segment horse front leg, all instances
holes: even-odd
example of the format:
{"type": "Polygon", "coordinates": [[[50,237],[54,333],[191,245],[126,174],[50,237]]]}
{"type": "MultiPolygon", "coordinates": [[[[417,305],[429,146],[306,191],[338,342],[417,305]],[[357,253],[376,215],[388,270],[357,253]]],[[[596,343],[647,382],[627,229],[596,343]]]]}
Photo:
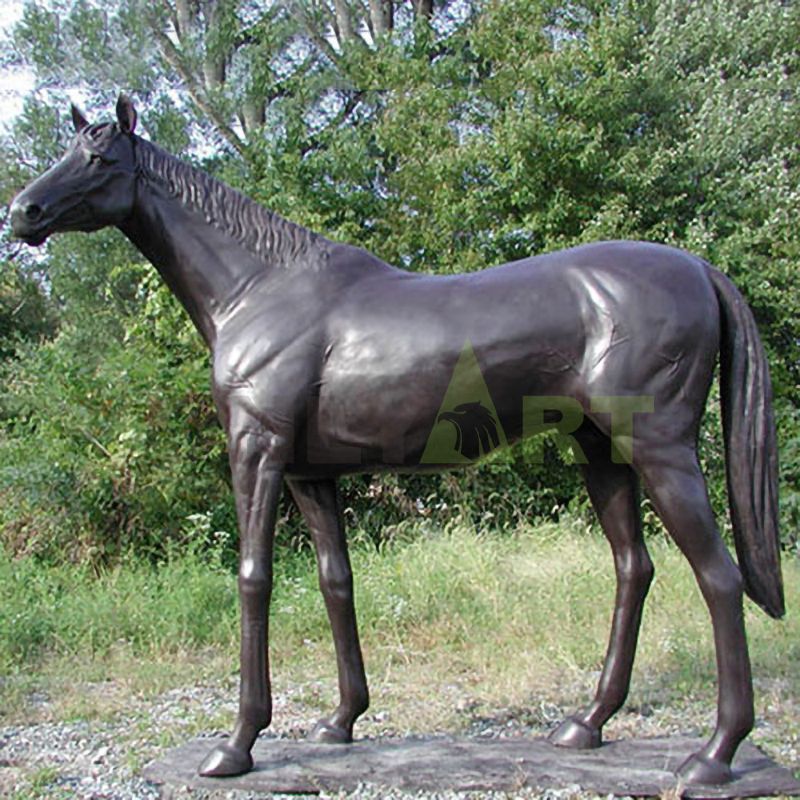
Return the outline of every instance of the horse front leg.
{"type": "Polygon", "coordinates": [[[240,564],[238,580],[241,613],[240,682],[239,710],[233,733],[228,740],[211,751],[198,769],[202,776],[230,776],[244,773],[252,769],[253,761],[250,751],[260,731],[269,725],[272,711],[268,656],[268,621],[271,592],[274,530],[283,477],[283,468],[275,451],[275,437],[268,436],[255,421],[244,415],[233,414],[229,431],[229,453],[240,534],[240,564]]]}
{"type": "Polygon", "coordinates": [[[368,707],[369,699],[362,654],[358,635],[353,594],[353,582],[337,489],[334,480],[309,480],[289,479],[288,485],[310,529],[317,555],[320,588],[324,598],[333,634],[339,679],[340,702],[333,714],[319,721],[309,736],[312,741],[335,743],[351,742],[354,722],[368,707]]]}

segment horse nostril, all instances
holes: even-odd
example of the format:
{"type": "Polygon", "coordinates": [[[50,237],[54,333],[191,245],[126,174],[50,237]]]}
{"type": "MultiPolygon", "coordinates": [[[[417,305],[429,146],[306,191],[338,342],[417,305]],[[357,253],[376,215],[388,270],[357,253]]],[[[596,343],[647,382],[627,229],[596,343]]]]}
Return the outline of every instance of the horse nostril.
{"type": "Polygon", "coordinates": [[[24,206],[23,213],[27,221],[32,222],[37,222],[43,217],[43,211],[42,207],[35,203],[31,203],[24,206]]]}
{"type": "Polygon", "coordinates": [[[37,203],[28,201],[24,196],[13,201],[10,210],[10,220],[13,233],[15,237],[20,238],[30,243],[39,238],[38,233],[42,233],[46,223],[47,213],[45,208],[37,203]]]}

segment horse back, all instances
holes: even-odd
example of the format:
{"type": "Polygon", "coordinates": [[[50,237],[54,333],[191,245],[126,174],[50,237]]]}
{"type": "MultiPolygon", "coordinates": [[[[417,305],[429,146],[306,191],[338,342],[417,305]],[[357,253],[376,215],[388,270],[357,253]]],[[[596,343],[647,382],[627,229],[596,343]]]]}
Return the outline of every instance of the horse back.
{"type": "Polygon", "coordinates": [[[704,262],[681,250],[643,243],[609,242],[543,255],[465,275],[433,276],[388,271],[353,287],[326,315],[326,357],[319,374],[315,423],[322,452],[326,436],[341,452],[361,453],[372,466],[418,466],[454,380],[464,382],[463,403],[474,402],[484,385],[499,423],[509,442],[523,435],[525,397],[564,397],[576,400],[589,415],[593,396],[651,396],[659,406],[675,405],[677,384],[687,407],[687,419],[699,419],[718,347],[718,308],[704,262]],[[472,376],[458,376],[466,352],[473,354],[472,376]]]}
{"type": "Polygon", "coordinates": [[[446,276],[422,275],[394,269],[355,248],[341,248],[326,275],[287,277],[281,290],[273,288],[251,302],[237,327],[221,337],[224,353],[215,359],[215,384],[245,403],[267,428],[288,424],[297,446],[297,470],[342,470],[419,468],[445,400],[458,394],[465,405],[487,396],[500,429],[509,443],[525,434],[525,398],[564,397],[577,401],[588,415],[595,396],[651,396],[657,408],[683,402],[688,420],[699,419],[708,389],[719,338],[717,301],[703,261],[682,251],[648,243],[607,242],[537,256],[474,273],[446,276]]]}

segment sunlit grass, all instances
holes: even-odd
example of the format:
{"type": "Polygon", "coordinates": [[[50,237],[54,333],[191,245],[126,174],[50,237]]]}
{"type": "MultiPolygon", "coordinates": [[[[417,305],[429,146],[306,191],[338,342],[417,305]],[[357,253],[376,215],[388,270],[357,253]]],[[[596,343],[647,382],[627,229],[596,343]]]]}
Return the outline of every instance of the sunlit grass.
{"type": "MultiPolygon", "coordinates": [[[[473,701],[484,707],[526,707],[541,699],[560,704],[588,700],[605,651],[615,585],[611,557],[605,540],[576,520],[499,535],[477,532],[461,524],[397,541],[378,551],[357,536],[352,552],[359,620],[375,710],[386,709],[397,731],[457,728],[459,708],[473,701]]],[[[27,561],[0,561],[0,651],[2,707],[7,720],[31,711],[31,697],[44,691],[50,699],[47,714],[64,718],[112,716],[125,708],[131,696],[148,697],[175,686],[233,678],[238,654],[238,619],[235,577],[190,551],[156,566],[133,560],[98,576],[80,567],[46,567],[27,561]],[[113,691],[92,692],[91,685],[113,684],[113,691]]],[[[712,712],[716,689],[710,621],[689,567],[675,547],[657,536],[649,545],[657,574],[646,608],[634,676],[632,703],[703,696],[712,712]]],[[[306,686],[309,707],[328,708],[335,698],[335,663],[329,630],[311,555],[283,553],[277,565],[271,627],[273,671],[276,687],[306,686]]],[[[800,631],[795,613],[800,593],[800,571],[795,559],[783,564],[790,614],[784,622],[775,623],[748,602],[747,621],[756,678],[782,679],[794,692],[800,671],[800,631]]]]}

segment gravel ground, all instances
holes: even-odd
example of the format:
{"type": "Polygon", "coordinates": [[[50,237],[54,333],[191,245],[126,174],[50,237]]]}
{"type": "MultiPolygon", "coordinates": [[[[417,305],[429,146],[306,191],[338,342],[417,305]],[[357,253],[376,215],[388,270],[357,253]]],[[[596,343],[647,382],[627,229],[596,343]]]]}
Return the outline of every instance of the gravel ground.
{"type": "MultiPolygon", "coordinates": [[[[235,710],[236,689],[232,679],[213,687],[195,687],[168,691],[154,699],[124,698],[124,713],[115,712],[109,720],[75,721],[46,721],[33,724],[0,727],[0,796],[19,798],[93,798],[105,800],[155,800],[159,798],[250,798],[248,793],[161,790],[138,775],[142,766],[174,745],[195,737],[200,730],[209,735],[221,732],[207,726],[212,720],[230,720],[235,710]]],[[[543,702],[525,709],[482,709],[478,701],[462,700],[453,702],[460,723],[458,733],[481,738],[496,738],[543,734],[564,716],[566,709],[554,703],[543,702]]],[[[787,708],[787,688],[774,682],[757,688],[766,699],[752,740],[783,765],[800,772],[800,747],[798,727],[800,708],[791,700],[787,708]]],[[[607,728],[608,737],[651,736],[699,732],[710,720],[712,710],[704,706],[699,716],[690,703],[677,708],[666,703],[662,706],[626,707],[607,728]]],[[[303,736],[315,713],[302,698],[314,693],[314,687],[275,692],[275,735],[282,738],[303,736]]],[[[321,796],[370,800],[381,798],[420,798],[450,800],[477,796],[459,792],[409,793],[365,786],[354,793],[321,796]]],[[[358,725],[359,736],[401,736],[420,731],[396,730],[385,712],[368,714],[358,725]]],[[[555,792],[520,791],[513,797],[565,798],[590,797],[574,786],[555,792]]],[[[39,717],[47,717],[48,698],[32,697],[39,717]]],[[[89,692],[114,691],[110,686],[86,685],[89,692]]],[[[509,797],[502,793],[479,793],[490,800],[509,797]]],[[[457,732],[437,730],[429,733],[457,732]]]]}

